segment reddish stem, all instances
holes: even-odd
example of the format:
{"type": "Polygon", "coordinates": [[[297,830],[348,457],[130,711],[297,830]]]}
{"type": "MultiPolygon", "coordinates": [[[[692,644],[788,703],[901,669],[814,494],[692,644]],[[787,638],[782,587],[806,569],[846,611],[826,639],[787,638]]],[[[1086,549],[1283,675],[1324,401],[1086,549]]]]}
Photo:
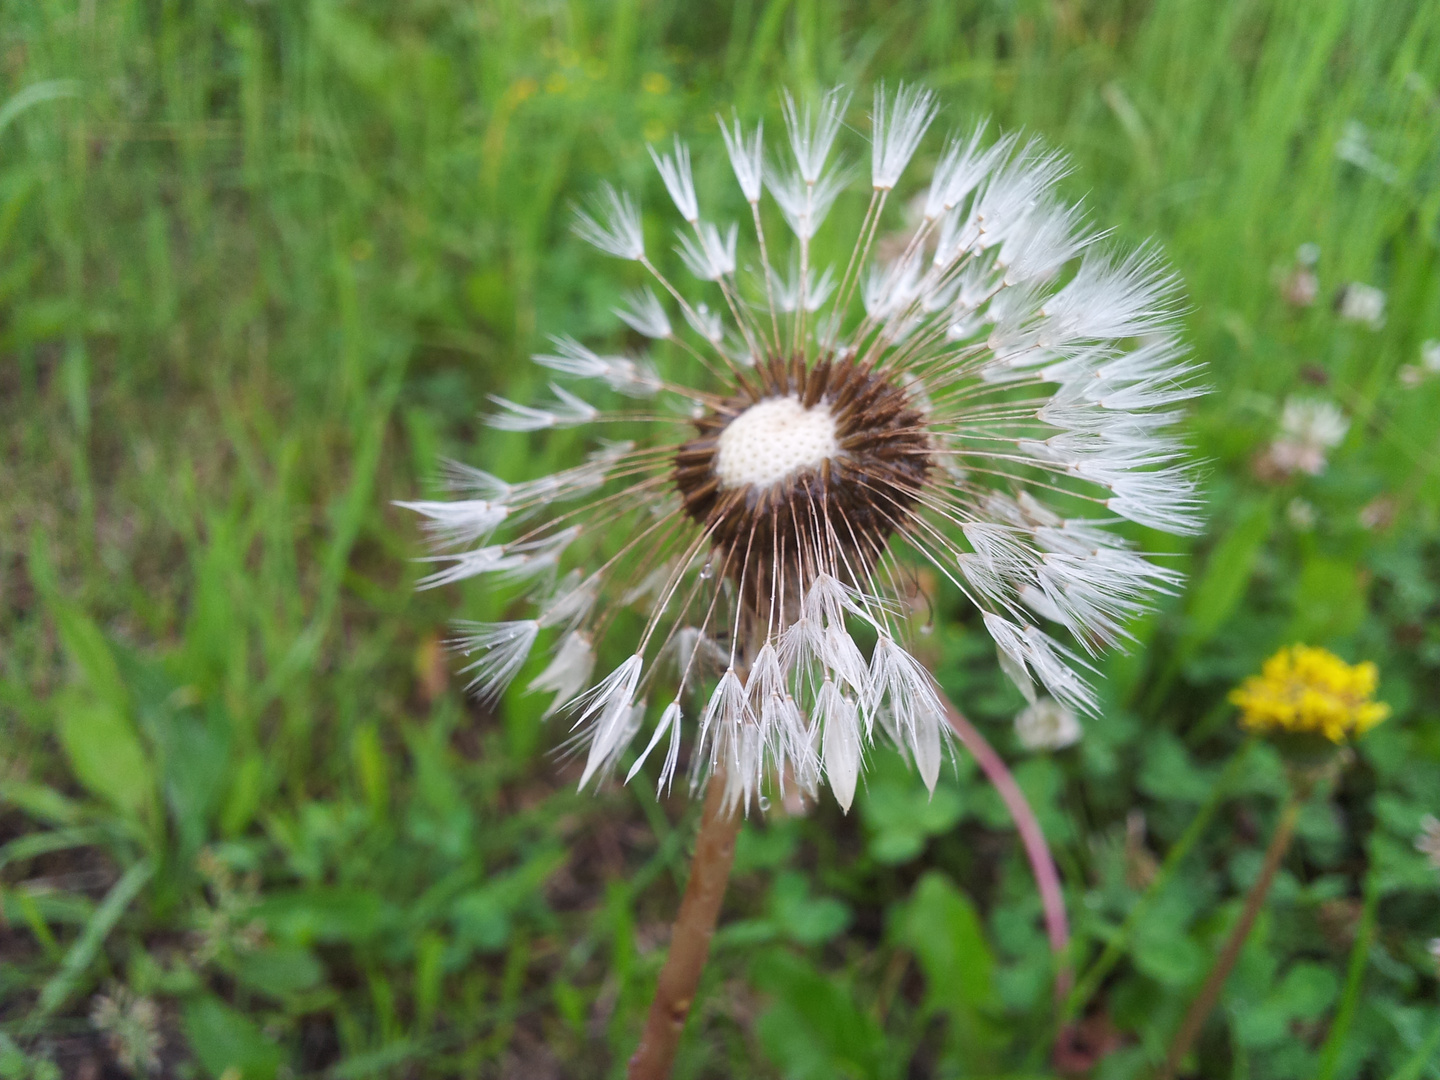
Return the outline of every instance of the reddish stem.
{"type": "Polygon", "coordinates": [[[949,723],[962,743],[975,759],[1002,799],[1019,833],[1041,896],[1047,932],[1052,950],[1060,961],[1055,978],[1056,1003],[1064,1001],[1073,980],[1073,972],[1065,957],[1069,941],[1068,920],[1059,876],[1039,822],[1005,762],[984,737],[942,693],[949,723]]]}
{"type": "Polygon", "coordinates": [[[1225,982],[1236,963],[1292,840],[1302,803],[1300,793],[1292,791],[1283,808],[1275,831],[1266,850],[1260,872],[1245,898],[1242,910],[1199,994],[1192,1003],[1170,1048],[1166,1061],[1157,1075],[1162,1080],[1171,1080],[1196,1042],[1207,1019],[1218,1001],[1225,982]]]}

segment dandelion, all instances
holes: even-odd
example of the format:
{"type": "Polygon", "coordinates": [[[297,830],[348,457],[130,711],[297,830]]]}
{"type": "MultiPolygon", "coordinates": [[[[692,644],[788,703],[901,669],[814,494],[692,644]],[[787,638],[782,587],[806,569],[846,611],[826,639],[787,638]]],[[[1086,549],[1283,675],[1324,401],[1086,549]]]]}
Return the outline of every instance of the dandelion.
{"type": "Polygon", "coordinates": [[[1073,745],[1081,738],[1082,730],[1079,720],[1073,711],[1050,698],[1040,698],[1019,713],[1015,718],[1015,731],[1022,745],[1031,750],[1057,750],[1073,745]]]}
{"type": "Polygon", "coordinates": [[[1280,650],[1263,664],[1261,675],[1249,678],[1230,695],[1230,701],[1241,708],[1241,727],[1274,737],[1288,753],[1286,774],[1288,790],[1256,875],[1241,903],[1240,913],[1226,937],[1205,980],[1181,1022],[1158,1076],[1160,1080],[1171,1080],[1194,1045],[1244,947],[1292,841],[1302,806],[1318,779],[1344,763],[1348,753],[1319,755],[1328,765],[1314,768],[1316,743],[1341,744],[1358,737],[1388,716],[1388,706],[1371,700],[1379,675],[1373,662],[1350,665],[1324,649],[1298,645],[1280,650]]]}
{"type": "Polygon", "coordinates": [[[1290,397],[1285,402],[1281,416],[1279,433],[1264,455],[1265,471],[1283,476],[1295,474],[1321,475],[1327,467],[1329,452],[1342,442],[1349,428],[1349,421],[1338,407],[1330,402],[1314,398],[1290,397]]]}
{"type": "Polygon", "coordinates": [[[549,480],[510,485],[477,470],[455,469],[458,492],[486,505],[449,516],[425,502],[440,567],[421,582],[430,586],[493,573],[535,584],[536,615],[463,631],[478,694],[498,696],[540,644],[555,651],[533,689],[561,695],[586,784],[614,774],[634,748],[628,778],[653,754],[663,790],[688,756],[691,790],[709,789],[722,813],[757,805],[772,792],[829,790],[847,810],[874,744],[892,742],[933,790],[951,738],[939,686],[912,653],[907,599],[919,567],[930,565],[979,609],[1004,669],[1032,702],[1037,686],[1074,713],[1094,708],[1087,657],[1128,640],[1128,623],[1181,577],[1147,557],[1121,524],[1189,534],[1198,530],[1198,484],[1185,441],[1173,431],[1184,403],[1202,391],[1178,333],[1178,282],[1152,249],[1119,253],[1053,190],[1069,164],[1031,139],[986,140],[984,124],[948,141],[922,197],[899,192],[936,107],[932,94],[904,87],[876,92],[868,204],[858,220],[837,211],[856,174],[836,151],[849,95],[834,90],[814,106],[783,97],[788,153],[767,157],[761,128],[721,120],[723,143],[753,225],[753,248],[741,253],[738,227],[709,218],[683,142],[653,157],[681,220],[677,251],[695,283],[671,280],[649,259],[637,201],[609,187],[577,219],[577,233],[607,254],[641,264],[656,288],[629,298],[619,317],[642,335],[666,343],[666,364],[602,356],[566,339],[537,362],[582,386],[553,386],[554,403],[530,406],[498,398],[494,426],[520,433],[566,427],[623,433],[635,441],[549,480]],[[877,255],[892,199],[925,207],[886,258],[877,255]],[[823,226],[849,233],[850,256],[826,267],[811,241],[823,226]],[[787,246],[766,230],[760,206],[767,188],[794,238],[787,246]],[[594,658],[620,644],[623,661],[582,689],[594,658]],[[620,641],[618,609],[639,608],[638,631],[620,641]],[[595,391],[640,397],[646,402],[600,402],[595,391]]]}
{"type": "Polygon", "coordinates": [[[1230,695],[1230,701],[1242,709],[1241,725],[1252,731],[1324,735],[1330,742],[1338,744],[1357,738],[1389,716],[1389,706],[1371,700],[1378,683],[1378,670],[1371,661],[1351,666],[1325,649],[1300,645],[1281,650],[1265,662],[1260,675],[1250,677],[1230,695]]]}
{"type": "Polygon", "coordinates": [[[1159,1074],[1159,1080],[1171,1080],[1197,1039],[1244,947],[1292,841],[1302,806],[1319,779],[1332,774],[1349,759],[1349,752],[1333,753],[1334,745],[1357,739],[1390,714],[1390,707],[1372,700],[1380,674],[1370,662],[1352,665],[1324,649],[1295,644],[1278,652],[1229,696],[1240,709],[1240,727],[1269,736],[1286,752],[1286,795],[1255,879],[1247,889],[1237,919],[1179,1027],[1159,1074]]]}

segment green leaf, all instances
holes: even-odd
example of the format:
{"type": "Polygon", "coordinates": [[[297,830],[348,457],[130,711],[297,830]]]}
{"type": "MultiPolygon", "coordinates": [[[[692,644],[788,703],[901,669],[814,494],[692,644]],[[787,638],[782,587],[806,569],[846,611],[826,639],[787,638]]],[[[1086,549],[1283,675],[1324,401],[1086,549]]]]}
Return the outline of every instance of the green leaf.
{"type": "Polygon", "coordinates": [[[1188,987],[1198,980],[1208,965],[1211,956],[1187,934],[1183,921],[1177,921],[1178,910],[1175,904],[1158,904],[1147,912],[1135,929],[1130,957],[1141,972],[1165,986],[1177,988],[1188,987]]]}
{"type": "Polygon", "coordinates": [[[154,804],[155,781],[150,762],[138,735],[126,714],[107,700],[94,700],[71,693],[57,699],[58,735],[75,776],[86,789],[130,817],[138,817],[154,804]]]}
{"type": "Polygon", "coordinates": [[[83,809],[79,804],[51,788],[43,785],[18,781],[0,781],[0,803],[8,804],[17,808],[36,820],[55,825],[66,825],[76,823],[83,815],[83,809]]]}
{"type": "Polygon", "coordinates": [[[557,848],[537,853],[516,869],[495,876],[484,886],[459,896],[451,906],[450,915],[458,942],[483,952],[498,951],[508,941],[511,923],[518,912],[541,902],[539,890],[544,881],[565,861],[566,854],[557,848]]]}
{"type": "Polygon", "coordinates": [[[1215,781],[1214,770],[1204,770],[1194,765],[1183,743],[1171,733],[1163,730],[1154,732],[1146,742],[1143,762],[1138,778],[1138,784],[1142,790],[1158,799],[1201,804],[1209,794],[1215,781]]]}
{"type": "Polygon", "coordinates": [[[892,864],[907,861],[919,853],[929,836],[949,831],[960,819],[965,809],[960,792],[952,783],[940,782],[932,796],[915,774],[906,769],[896,755],[877,756],[875,766],[868,775],[865,789],[859,800],[861,816],[870,833],[870,854],[878,861],[892,864]]]}
{"type": "Polygon", "coordinates": [[[995,962],[973,903],[940,872],[931,870],[918,881],[897,925],[899,940],[915,954],[927,978],[929,1006],[949,1012],[953,1016],[967,1016],[977,1009],[990,1008],[998,1003],[993,979],[995,962]]]}
{"type": "Polygon", "coordinates": [[[849,925],[851,914],[849,907],[837,898],[811,896],[806,876],[793,872],[778,875],[771,893],[771,906],[774,920],[786,935],[801,945],[814,946],[829,940],[839,934],[849,925]]]}
{"type": "Polygon", "coordinates": [[[270,997],[278,998],[311,989],[324,979],[325,969],[309,950],[297,947],[277,946],[242,954],[235,963],[234,974],[239,982],[270,997]]]}
{"type": "Polygon", "coordinates": [[[230,771],[231,724],[218,700],[199,706],[194,688],[178,684],[164,664],[118,644],[112,652],[132,697],[137,726],[153,747],[166,799],[179,838],[181,857],[189,860],[209,835],[209,828],[223,796],[230,771]]]}
{"type": "Polygon", "coordinates": [[[1295,613],[1286,634],[1287,640],[1320,644],[1354,634],[1364,619],[1367,608],[1366,575],[1351,561],[1320,556],[1315,556],[1306,560],[1296,581],[1293,603],[1295,613]]]}
{"type": "Polygon", "coordinates": [[[183,1015],[184,1030],[191,1049],[204,1071],[215,1080],[225,1077],[229,1080],[235,1075],[227,1076],[227,1070],[238,1071],[237,1080],[274,1080],[282,1059],[281,1050],[271,1042],[254,1022],[214,997],[207,996],[194,999],[186,1005],[183,1015]]]}
{"type": "Polygon", "coordinates": [[[366,889],[316,886],[312,888],[270,894],[256,909],[256,914],[276,938],[304,945],[312,941],[357,943],[373,939],[393,919],[393,912],[378,893],[366,889]]]}
{"type": "Polygon", "coordinates": [[[1293,1022],[1314,1020],[1324,1013],[1334,1001],[1339,989],[1338,976],[1327,967],[1312,963],[1301,962],[1293,965],[1283,978],[1259,1004],[1234,1010],[1234,1026],[1237,1039],[1246,1046],[1255,1047],[1275,1046],[1290,1038],[1293,1022]]]}
{"type": "Polygon", "coordinates": [[[374,725],[368,724],[357,729],[352,739],[351,750],[357,774],[368,805],[377,817],[384,815],[389,805],[389,768],[387,756],[374,725]]]}
{"type": "Polygon", "coordinates": [[[874,1020],[857,1008],[846,988],[835,978],[819,972],[799,958],[781,950],[767,950],[752,964],[751,977],[757,988],[776,999],[755,1026],[763,1049],[788,1077],[797,1080],[831,1080],[838,1077],[870,1078],[895,1075],[898,1062],[885,1054],[885,1038],[874,1020]]]}
{"type": "Polygon", "coordinates": [[[1187,659],[1198,646],[1209,640],[1236,609],[1244,596],[1253,566],[1269,534],[1273,503],[1267,498],[1244,504],[1237,509],[1232,525],[1210,553],[1203,571],[1188,590],[1186,628],[1177,649],[1180,660],[1187,659]]]}
{"type": "Polygon", "coordinates": [[[95,959],[109,934],[131,903],[151,877],[154,868],[148,859],[137,863],[125,872],[95,909],[80,934],[64,957],[59,970],[42,988],[35,1009],[25,1021],[28,1031],[39,1031],[45,1019],[68,1000],[95,959]]]}
{"type": "Polygon", "coordinates": [[[109,643],[94,622],[76,609],[57,602],[50,607],[67,654],[79,670],[86,684],[95,695],[117,711],[129,711],[130,696],[109,643]]]}

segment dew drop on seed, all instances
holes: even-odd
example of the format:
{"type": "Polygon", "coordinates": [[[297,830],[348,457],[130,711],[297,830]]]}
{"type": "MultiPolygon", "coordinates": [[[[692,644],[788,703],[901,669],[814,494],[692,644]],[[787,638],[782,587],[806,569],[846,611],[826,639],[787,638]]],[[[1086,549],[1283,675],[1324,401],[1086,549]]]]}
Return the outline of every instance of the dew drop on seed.
{"type": "Polygon", "coordinates": [[[757,800],[758,806],[761,812],[767,812],[770,808],[771,802],[768,796],[760,795],[757,800]]]}
{"type": "Polygon", "coordinates": [[[714,575],[713,563],[707,560],[700,569],[699,576],[702,580],[710,580],[714,575]]]}

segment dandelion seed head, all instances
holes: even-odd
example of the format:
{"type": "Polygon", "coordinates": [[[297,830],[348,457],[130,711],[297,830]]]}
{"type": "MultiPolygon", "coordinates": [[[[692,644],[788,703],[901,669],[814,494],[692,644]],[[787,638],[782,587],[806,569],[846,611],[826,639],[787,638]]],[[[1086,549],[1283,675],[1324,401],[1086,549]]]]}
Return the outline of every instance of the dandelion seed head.
{"type": "Polygon", "coordinates": [[[403,504],[421,514],[435,551],[423,587],[476,579],[529,589],[532,617],[462,627],[457,641],[478,694],[494,699],[522,672],[569,727],[584,786],[653,769],[664,792],[683,771],[696,788],[721,775],[731,805],[762,805],[769,793],[814,795],[823,783],[848,810],[874,744],[891,742],[932,790],[952,743],[938,684],[913,652],[916,570],[951,583],[978,612],[1004,671],[1045,716],[1074,718],[1095,706],[1090,657],[1128,641],[1130,622],[1181,581],[1118,523],[1185,534],[1198,529],[1199,488],[1185,441],[1172,430],[1202,387],[1177,333],[1178,285],[1156,250],[1118,251],[1054,190],[1068,160],[1017,134],[991,139],[983,122],[944,139],[929,177],[914,174],[938,102],[928,90],[904,86],[875,93],[870,147],[842,148],[848,93],[781,100],[788,148],[767,161],[761,127],[721,119],[724,152],[751,212],[745,230],[704,220],[689,147],[650,151],[679,218],[676,252],[690,276],[672,282],[646,256],[637,202],[608,186],[577,217],[577,232],[608,254],[638,262],[654,281],[615,310],[618,320],[654,342],[652,356],[615,356],[562,336],[534,360],[556,377],[541,404],[496,397],[490,424],[518,440],[562,429],[598,435],[621,423],[634,442],[601,444],[586,462],[550,476],[515,483],[463,464],[446,467],[457,500],[403,504]],[[851,218],[840,209],[857,150],[869,156],[870,209],[851,218]],[[830,266],[812,242],[822,229],[849,236],[851,255],[830,266]],[[790,232],[766,233],[759,207],[768,189],[790,232]]]}

